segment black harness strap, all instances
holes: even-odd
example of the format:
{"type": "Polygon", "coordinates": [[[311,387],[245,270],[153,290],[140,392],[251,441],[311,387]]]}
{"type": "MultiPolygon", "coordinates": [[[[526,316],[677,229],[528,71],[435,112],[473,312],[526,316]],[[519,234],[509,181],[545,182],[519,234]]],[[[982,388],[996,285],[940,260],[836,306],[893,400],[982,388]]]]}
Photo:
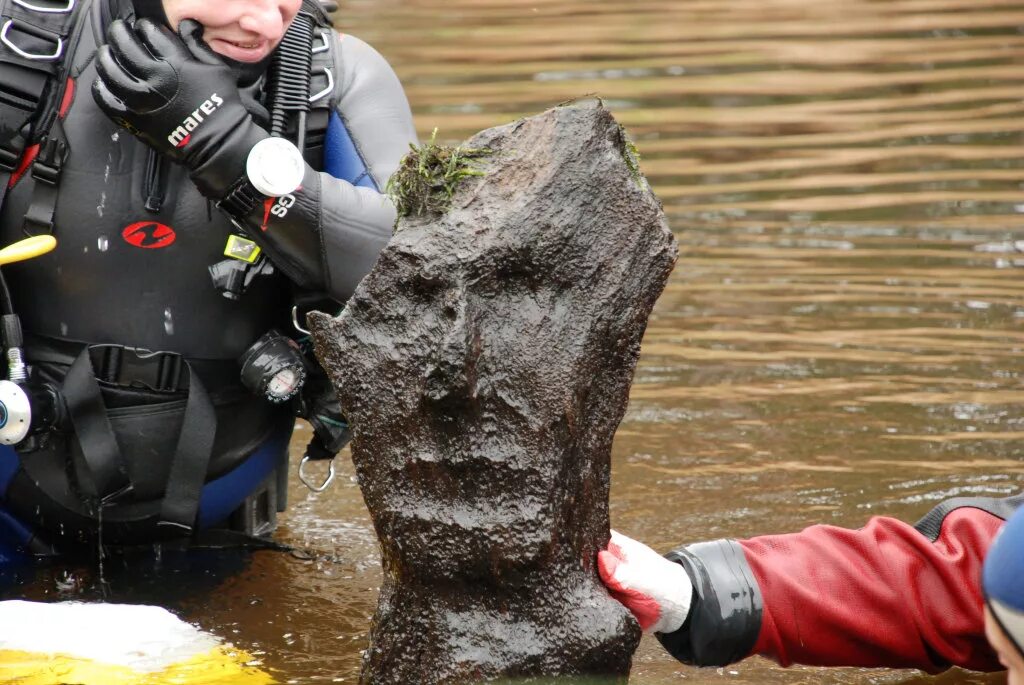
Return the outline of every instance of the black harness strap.
{"type": "Polygon", "coordinates": [[[143,353],[114,345],[98,345],[83,349],[68,371],[62,390],[74,430],[92,483],[79,483],[84,495],[106,506],[131,493],[133,489],[127,466],[109,419],[97,377],[116,384],[128,358],[134,358],[131,376],[143,375],[148,385],[151,377],[156,390],[188,389],[182,428],[171,462],[167,485],[160,509],[159,526],[173,529],[176,534],[190,535],[194,527],[201,494],[213,449],[217,423],[213,405],[198,376],[180,356],[172,353],[143,353]],[[97,375],[93,359],[100,360],[101,371],[97,375]],[[147,366],[152,371],[143,374],[147,366]]]}
{"type": "Polygon", "coordinates": [[[182,428],[172,461],[164,498],[161,504],[159,526],[177,529],[180,534],[191,534],[195,525],[201,491],[205,482],[216,430],[216,417],[209,396],[196,375],[190,372],[189,391],[182,428]]]}
{"type": "MultiPolygon", "coordinates": [[[[55,121],[66,80],[68,61],[66,57],[73,48],[81,29],[78,19],[83,3],[79,0],[0,0],[0,208],[5,198],[12,175],[29,146],[46,138],[55,121]]],[[[44,224],[52,231],[52,210],[46,220],[45,204],[57,198],[54,192],[51,199],[45,189],[41,194],[40,206],[32,213],[37,220],[30,225],[26,222],[26,230],[33,230],[44,224]]],[[[52,166],[55,159],[62,163],[66,153],[66,141],[62,150],[60,144],[50,148],[51,156],[43,163],[52,166]]]]}
{"type": "Polygon", "coordinates": [[[45,72],[16,65],[4,59],[5,55],[0,51],[0,207],[5,200],[11,177],[17,167],[31,135],[31,123],[42,97],[48,78],[45,72]]]}
{"type": "Polygon", "coordinates": [[[1005,521],[1020,507],[1024,505],[1024,493],[1001,498],[985,497],[959,497],[944,501],[927,513],[914,527],[932,542],[937,541],[941,533],[942,525],[948,515],[959,508],[974,508],[990,514],[1005,521]]]}
{"type": "Polygon", "coordinates": [[[80,482],[79,486],[86,496],[103,502],[112,501],[131,491],[132,487],[122,456],[107,414],[88,350],[83,350],[68,370],[62,389],[71,421],[89,472],[91,483],[80,482]]]}
{"type": "Polygon", "coordinates": [[[32,198],[25,217],[23,229],[24,233],[29,236],[53,232],[54,227],[53,223],[58,193],[58,182],[69,151],[61,119],[56,119],[47,136],[40,145],[38,154],[32,166],[32,176],[35,181],[32,198]]]}
{"type": "Polygon", "coordinates": [[[225,529],[210,529],[197,532],[189,542],[188,548],[222,549],[268,550],[291,553],[298,558],[308,559],[314,558],[312,553],[301,550],[285,543],[278,542],[268,537],[256,536],[237,531],[225,529]]]}
{"type": "MultiPolygon", "coordinates": [[[[57,72],[51,80],[51,94],[45,100],[37,122],[33,137],[39,145],[38,153],[32,167],[32,177],[36,180],[31,201],[25,217],[24,232],[28,235],[53,232],[53,222],[58,194],[57,187],[64,164],[70,152],[63,125],[65,92],[75,87],[69,77],[72,65],[72,59],[63,59],[58,64],[57,72]]],[[[87,22],[77,21],[73,13],[65,42],[67,54],[73,55],[87,22]]],[[[77,5],[82,4],[80,0],[75,0],[77,5]]]]}

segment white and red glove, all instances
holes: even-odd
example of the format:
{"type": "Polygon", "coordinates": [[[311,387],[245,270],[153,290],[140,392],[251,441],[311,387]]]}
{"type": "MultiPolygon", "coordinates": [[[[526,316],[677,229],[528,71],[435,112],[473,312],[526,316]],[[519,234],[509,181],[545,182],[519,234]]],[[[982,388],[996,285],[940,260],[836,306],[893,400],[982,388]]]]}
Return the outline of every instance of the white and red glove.
{"type": "Polygon", "coordinates": [[[688,575],[681,566],[666,559],[649,547],[613,530],[607,550],[598,551],[598,569],[600,577],[612,596],[629,609],[633,614],[644,632],[670,633],[679,629],[684,623],[691,607],[692,585],[688,575]]]}

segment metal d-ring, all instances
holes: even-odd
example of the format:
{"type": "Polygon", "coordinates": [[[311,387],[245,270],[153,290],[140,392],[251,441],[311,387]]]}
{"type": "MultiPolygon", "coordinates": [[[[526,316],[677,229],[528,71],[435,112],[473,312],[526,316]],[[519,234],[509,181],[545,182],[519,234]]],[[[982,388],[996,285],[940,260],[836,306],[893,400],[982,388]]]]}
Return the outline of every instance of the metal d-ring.
{"type": "Polygon", "coordinates": [[[14,23],[14,19],[8,19],[0,31],[0,41],[17,54],[29,60],[46,61],[53,61],[59,59],[63,53],[64,45],[63,40],[58,36],[56,40],[56,48],[54,54],[36,54],[27,52],[16,45],[8,38],[8,34],[14,23]]]}
{"type": "Polygon", "coordinates": [[[309,97],[309,102],[314,103],[330,94],[334,89],[334,80],[331,68],[325,67],[322,70],[327,77],[328,83],[327,87],[323,90],[309,97]]]}
{"type": "Polygon", "coordinates": [[[302,483],[313,492],[320,493],[324,492],[332,483],[336,474],[333,457],[329,463],[329,470],[327,478],[318,486],[310,482],[305,475],[304,467],[311,459],[307,454],[301,461],[299,467],[299,477],[302,483]]]}
{"type": "Polygon", "coordinates": [[[322,41],[322,45],[314,45],[311,50],[311,54],[317,54],[325,52],[330,49],[329,40],[328,36],[331,32],[327,29],[322,29],[320,32],[320,37],[322,41]]]}
{"type": "Polygon", "coordinates": [[[31,11],[43,13],[60,13],[62,14],[71,12],[75,6],[76,0],[67,0],[67,6],[62,8],[54,8],[35,5],[25,0],[13,0],[15,4],[23,7],[31,11]]]}
{"type": "Polygon", "coordinates": [[[300,333],[307,335],[311,335],[311,332],[301,327],[298,320],[298,307],[296,304],[292,309],[292,319],[293,327],[300,333]]]}

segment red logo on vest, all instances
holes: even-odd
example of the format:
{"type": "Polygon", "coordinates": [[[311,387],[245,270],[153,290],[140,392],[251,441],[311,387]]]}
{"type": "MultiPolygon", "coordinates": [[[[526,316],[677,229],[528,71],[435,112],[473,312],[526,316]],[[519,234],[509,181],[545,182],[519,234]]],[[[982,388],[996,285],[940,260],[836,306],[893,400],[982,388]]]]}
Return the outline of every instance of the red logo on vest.
{"type": "Polygon", "coordinates": [[[130,245],[144,249],[158,249],[166,247],[174,243],[176,239],[176,234],[174,230],[166,225],[151,221],[144,221],[131,224],[123,230],[122,237],[130,245]]]}

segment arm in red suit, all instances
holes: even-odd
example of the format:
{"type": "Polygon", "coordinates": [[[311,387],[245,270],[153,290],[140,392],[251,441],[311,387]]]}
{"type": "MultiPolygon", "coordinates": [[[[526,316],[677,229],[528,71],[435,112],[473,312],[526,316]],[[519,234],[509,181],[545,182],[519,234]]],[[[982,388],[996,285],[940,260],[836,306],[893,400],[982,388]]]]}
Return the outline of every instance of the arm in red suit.
{"type": "Polygon", "coordinates": [[[816,525],[799,533],[757,537],[740,541],[722,540],[683,547],[665,556],[684,567],[692,584],[691,609],[682,626],[671,633],[655,633],[667,650],[682,661],[696,665],[725,665],[757,653],[785,665],[793,663],[832,666],[908,667],[936,673],[955,665],[976,670],[1002,670],[985,638],[980,580],[983,558],[1004,519],[1024,500],[1024,495],[1005,499],[963,498],[943,503],[914,526],[889,518],[873,518],[860,530],[816,525]]]}
{"type": "Polygon", "coordinates": [[[984,556],[1003,520],[977,508],[959,508],[946,516],[934,541],[907,524],[888,518],[873,518],[860,530],[853,531],[818,525],[797,534],[756,538],[740,542],[764,600],[759,636],[751,651],[785,664],[796,664],[910,667],[936,673],[954,665],[977,670],[1002,670],[984,636],[983,605],[980,579],[984,556]]]}

